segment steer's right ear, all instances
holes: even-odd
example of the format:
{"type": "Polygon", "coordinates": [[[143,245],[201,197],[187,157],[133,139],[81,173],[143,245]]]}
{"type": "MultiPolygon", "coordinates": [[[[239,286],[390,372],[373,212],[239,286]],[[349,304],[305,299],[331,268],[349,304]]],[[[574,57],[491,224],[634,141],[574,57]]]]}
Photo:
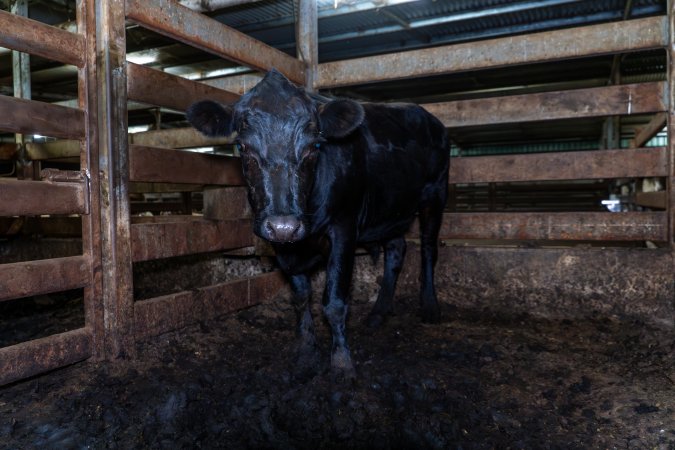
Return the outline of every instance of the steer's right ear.
{"type": "Polygon", "coordinates": [[[223,136],[227,136],[231,134],[233,130],[232,124],[233,110],[231,106],[225,106],[213,101],[206,100],[195,103],[190,106],[186,112],[186,118],[193,127],[205,135],[210,137],[223,136]]]}

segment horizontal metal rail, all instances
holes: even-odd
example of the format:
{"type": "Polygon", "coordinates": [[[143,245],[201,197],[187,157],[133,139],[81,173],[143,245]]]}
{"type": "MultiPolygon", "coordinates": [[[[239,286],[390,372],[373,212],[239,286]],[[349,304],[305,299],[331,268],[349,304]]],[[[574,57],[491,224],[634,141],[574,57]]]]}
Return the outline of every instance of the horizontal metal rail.
{"type": "Polygon", "coordinates": [[[186,326],[202,320],[212,319],[226,313],[230,312],[263,302],[283,293],[286,286],[283,276],[278,272],[271,272],[249,278],[196,289],[191,291],[186,291],[136,302],[134,307],[135,325],[135,331],[137,338],[144,338],[153,336],[186,326]]]}
{"type": "Polygon", "coordinates": [[[238,219],[234,220],[217,221],[209,220],[182,220],[171,222],[147,223],[131,224],[131,235],[132,257],[134,262],[200,253],[235,249],[250,246],[254,243],[250,219],[238,219]]]}
{"type": "Polygon", "coordinates": [[[603,212],[510,213],[485,212],[487,213],[445,213],[440,235],[440,239],[535,240],[611,241],[651,241],[662,242],[668,240],[667,219],[667,212],[623,212],[619,213],[603,212]]]}
{"type": "Polygon", "coordinates": [[[448,181],[452,184],[490,183],[497,182],[524,182],[566,180],[581,180],[634,177],[660,177],[668,175],[668,153],[665,147],[650,148],[547,153],[481,156],[452,158],[448,181]]]}
{"type": "Polygon", "coordinates": [[[239,158],[169,149],[131,145],[130,150],[130,181],[226,185],[243,185],[244,182],[239,158]]]}
{"type": "Polygon", "coordinates": [[[0,46],[35,55],[51,60],[73,65],[82,68],[85,64],[84,37],[43,23],[4,11],[0,10],[0,46]]]}
{"type": "Polygon", "coordinates": [[[321,89],[334,87],[407,78],[428,76],[475,70],[601,55],[662,48],[668,45],[667,17],[659,16],[625,21],[514,36],[387,54],[318,64],[317,87],[321,89]]]}
{"type": "Polygon", "coordinates": [[[25,342],[8,347],[0,348],[0,385],[6,384],[38,374],[85,360],[91,356],[91,347],[92,339],[91,332],[87,327],[39,339],[25,342]]]}
{"type": "Polygon", "coordinates": [[[89,260],[83,256],[66,257],[4,264],[0,265],[0,301],[69,290],[88,286],[90,282],[92,269],[89,260]]]}
{"type": "Polygon", "coordinates": [[[7,201],[0,202],[0,216],[38,215],[53,214],[88,214],[88,187],[86,182],[58,182],[5,179],[0,179],[0,198],[7,201]]]}
{"type": "Polygon", "coordinates": [[[82,110],[41,102],[0,95],[0,130],[24,134],[40,134],[45,136],[69,139],[85,139],[85,115],[82,110]]]}
{"type": "Polygon", "coordinates": [[[445,126],[450,128],[544,121],[549,120],[572,119],[609,116],[653,113],[667,111],[667,86],[665,82],[632,84],[529,94],[426,104],[422,106],[441,120],[445,126]]]}

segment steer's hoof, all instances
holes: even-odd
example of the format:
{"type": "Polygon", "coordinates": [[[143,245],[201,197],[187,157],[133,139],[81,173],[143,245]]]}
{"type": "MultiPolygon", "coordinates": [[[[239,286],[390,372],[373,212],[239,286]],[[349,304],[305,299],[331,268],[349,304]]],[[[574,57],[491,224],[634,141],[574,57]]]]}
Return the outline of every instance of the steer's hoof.
{"type": "Polygon", "coordinates": [[[296,346],[295,359],[293,370],[293,374],[295,378],[304,380],[311,379],[319,373],[321,369],[322,354],[316,345],[301,345],[296,346]]]}
{"type": "Polygon", "coordinates": [[[334,383],[339,384],[348,384],[353,382],[356,378],[356,374],[348,349],[336,349],[331,356],[331,376],[334,383]]]}

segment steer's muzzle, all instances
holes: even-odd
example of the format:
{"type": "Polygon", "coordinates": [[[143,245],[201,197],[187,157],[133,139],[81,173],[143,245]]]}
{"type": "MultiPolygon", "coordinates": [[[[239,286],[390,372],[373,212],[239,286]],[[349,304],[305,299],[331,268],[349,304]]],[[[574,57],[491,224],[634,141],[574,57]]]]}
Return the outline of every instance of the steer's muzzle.
{"type": "Polygon", "coordinates": [[[295,242],[304,238],[306,233],[306,229],[302,221],[292,215],[284,215],[282,216],[269,216],[263,220],[260,231],[263,238],[272,242],[287,243],[295,242]]]}

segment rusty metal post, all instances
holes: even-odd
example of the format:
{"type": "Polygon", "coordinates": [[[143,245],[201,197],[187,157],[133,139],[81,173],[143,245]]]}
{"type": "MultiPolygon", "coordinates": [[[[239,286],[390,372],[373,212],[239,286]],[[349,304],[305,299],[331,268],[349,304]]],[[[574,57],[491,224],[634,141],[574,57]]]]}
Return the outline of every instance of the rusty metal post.
{"type": "Polygon", "coordinates": [[[94,359],[101,359],[105,357],[104,336],[104,319],[102,298],[101,225],[101,205],[99,191],[98,131],[96,85],[96,18],[93,12],[94,6],[91,1],[77,0],[77,32],[85,38],[85,65],[78,69],[78,106],[85,114],[85,139],[80,141],[80,167],[87,177],[89,184],[89,214],[82,216],[82,242],[83,254],[90,262],[90,277],[89,284],[84,290],[85,325],[91,332],[91,354],[94,359]]]}
{"type": "Polygon", "coordinates": [[[305,86],[308,91],[313,92],[315,91],[318,67],[318,8],[316,0],[298,0],[298,5],[296,21],[296,34],[297,56],[305,65],[305,86]]]}
{"type": "Polygon", "coordinates": [[[105,358],[115,358],[135,355],[133,324],[134,313],[129,200],[129,147],[128,143],[125,8],[125,0],[86,0],[88,21],[95,24],[95,45],[89,45],[89,59],[96,64],[95,111],[90,104],[89,115],[96,113],[97,124],[89,123],[97,129],[97,142],[91,144],[98,146],[98,174],[92,174],[92,178],[98,177],[100,213],[100,242],[91,245],[101,245],[101,286],[103,317],[103,345],[105,358]]]}

